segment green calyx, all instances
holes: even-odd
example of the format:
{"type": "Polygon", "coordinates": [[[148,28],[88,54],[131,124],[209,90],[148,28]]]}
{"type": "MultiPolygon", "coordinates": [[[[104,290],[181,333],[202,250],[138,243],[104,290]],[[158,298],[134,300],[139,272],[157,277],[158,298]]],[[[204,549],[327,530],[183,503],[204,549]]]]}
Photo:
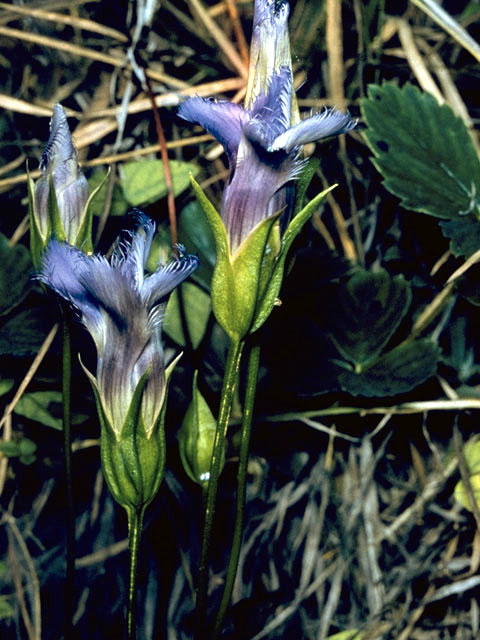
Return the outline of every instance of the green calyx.
{"type": "Polygon", "coordinates": [[[116,431],[107,418],[102,402],[96,379],[88,370],[84,368],[92,386],[95,397],[101,428],[101,459],[103,472],[110,490],[116,501],[128,510],[133,509],[137,511],[146,507],[154,499],[163,478],[166,456],[166,450],[164,426],[166,410],[166,400],[170,375],[178,358],[166,369],[166,393],[160,414],[153,428],[147,431],[141,412],[142,399],[149,374],[148,369],[139,381],[133,394],[127,414],[120,432],[116,431]]]}
{"type": "MultiPolygon", "coordinates": [[[[27,166],[27,180],[30,232],[30,246],[33,263],[36,268],[41,267],[41,258],[52,236],[61,242],[67,242],[87,253],[93,252],[92,231],[93,209],[91,205],[107,178],[110,170],[107,173],[104,179],[92,192],[89,196],[79,220],[79,225],[74,234],[67,235],[62,217],[62,213],[59,209],[56,194],[51,174],[48,178],[48,190],[47,211],[41,212],[37,210],[35,195],[36,184],[29,174],[27,166]]],[[[47,178],[40,178],[40,180],[47,180],[47,178]]]]}
{"type": "Polygon", "coordinates": [[[259,329],[270,315],[277,301],[283,279],[286,257],[293,241],[328,192],[337,185],[330,187],[319,194],[296,214],[278,244],[278,218],[281,212],[259,223],[232,256],[224,224],[219,214],[192,177],[192,184],[198,201],[210,225],[216,244],[216,263],[211,284],[212,306],[217,320],[232,340],[240,340],[259,329]]]}
{"type": "MultiPolygon", "coordinates": [[[[207,403],[200,392],[197,385],[197,378],[198,372],[194,373],[192,400],[184,419],[178,435],[180,456],[185,471],[192,481],[203,486],[208,484],[216,430],[216,421],[207,403]]],[[[221,466],[223,468],[225,456],[223,451],[221,466]]]]}

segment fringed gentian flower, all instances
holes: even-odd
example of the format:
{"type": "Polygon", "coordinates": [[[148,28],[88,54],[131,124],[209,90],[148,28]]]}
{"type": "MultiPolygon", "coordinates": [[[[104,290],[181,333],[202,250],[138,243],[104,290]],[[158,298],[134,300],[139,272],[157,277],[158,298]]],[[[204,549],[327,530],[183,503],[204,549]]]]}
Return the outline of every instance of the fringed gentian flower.
{"type": "Polygon", "coordinates": [[[167,265],[160,265],[154,274],[145,276],[144,271],[155,228],[154,223],[142,213],[137,216],[138,227],[127,239],[119,243],[110,261],[99,255],[88,256],[70,245],[52,239],[44,255],[39,279],[73,306],[95,342],[97,353],[97,377],[88,374],[95,392],[102,428],[102,463],[113,494],[121,504],[138,507],[147,503],[152,497],[150,487],[157,476],[160,481],[164,458],[163,429],[159,428],[160,416],[166,395],[166,375],[161,338],[161,324],[169,293],[195,270],[198,264],[198,257],[180,253],[180,258],[167,265]]]}
{"type": "Polygon", "coordinates": [[[88,212],[89,197],[87,180],[79,168],[77,152],[72,139],[65,112],[60,104],[55,104],[50,125],[50,136],[41,158],[40,167],[42,174],[35,184],[29,179],[31,242],[34,262],[38,267],[41,255],[52,235],[58,239],[88,251],[92,251],[91,232],[91,216],[88,212]]]}
{"type": "Polygon", "coordinates": [[[286,255],[293,240],[326,193],[320,194],[289,222],[294,202],[294,181],[306,166],[299,154],[304,144],[352,130],[356,123],[349,115],[334,109],[329,109],[300,121],[293,86],[292,68],[287,23],[289,9],[286,0],[256,0],[247,92],[244,107],[225,101],[216,101],[196,97],[185,100],[179,108],[179,115],[184,119],[201,125],[222,144],[228,157],[230,173],[223,195],[220,218],[196,182],[192,180],[196,195],[209,221],[216,243],[217,259],[212,282],[212,303],[216,318],[231,338],[236,341],[257,330],[264,322],[276,304],[282,281],[286,255]]]}
{"type": "Polygon", "coordinates": [[[214,101],[197,97],[187,99],[179,108],[179,115],[188,121],[199,124],[212,134],[224,147],[229,160],[230,176],[223,194],[221,213],[227,231],[232,255],[255,227],[263,220],[286,208],[288,201],[285,185],[298,176],[304,165],[298,154],[302,145],[351,130],[357,123],[348,115],[334,109],[329,109],[298,122],[293,87],[287,23],[288,15],[288,3],[271,0],[256,0],[251,53],[249,84],[244,108],[236,104],[224,101],[214,101]]]}

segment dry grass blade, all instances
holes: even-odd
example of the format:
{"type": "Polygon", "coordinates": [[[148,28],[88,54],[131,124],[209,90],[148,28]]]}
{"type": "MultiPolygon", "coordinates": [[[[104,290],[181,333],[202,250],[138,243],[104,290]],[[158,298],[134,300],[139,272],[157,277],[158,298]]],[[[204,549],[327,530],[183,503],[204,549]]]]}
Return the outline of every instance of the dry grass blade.
{"type": "Polygon", "coordinates": [[[242,59],[234,47],[206,10],[201,0],[187,0],[192,10],[202,23],[206,29],[235,69],[236,69],[241,77],[246,79],[248,70],[242,59]]]}
{"type": "Polygon", "coordinates": [[[124,67],[128,64],[125,58],[118,58],[92,49],[54,38],[35,33],[23,31],[18,29],[0,26],[0,36],[16,39],[45,47],[60,50],[78,56],[118,67],[124,67]]]}
{"type": "MultiPolygon", "coordinates": [[[[36,8],[10,5],[0,2],[0,9],[4,9],[7,13],[11,13],[53,22],[60,24],[68,25],[80,29],[85,30],[112,38],[124,43],[128,41],[128,37],[124,34],[116,30],[88,19],[63,14],[36,8]]],[[[11,20],[17,19],[16,16],[11,16],[11,20]]]]}
{"type": "Polygon", "coordinates": [[[430,73],[425,62],[416,45],[412,30],[409,24],[404,19],[398,19],[398,34],[404,51],[410,66],[421,87],[426,91],[433,95],[441,105],[445,102],[444,98],[437,86],[430,73]]]}
{"type": "Polygon", "coordinates": [[[457,21],[434,0],[412,0],[413,3],[428,15],[448,33],[478,61],[480,61],[480,46],[468,33],[465,29],[459,25],[457,21]]]}

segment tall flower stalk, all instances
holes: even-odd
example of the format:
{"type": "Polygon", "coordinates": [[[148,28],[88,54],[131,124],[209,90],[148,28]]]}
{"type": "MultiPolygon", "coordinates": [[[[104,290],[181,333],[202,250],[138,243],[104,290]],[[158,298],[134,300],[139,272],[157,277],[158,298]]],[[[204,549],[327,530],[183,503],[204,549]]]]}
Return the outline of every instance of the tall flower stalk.
{"type": "MultiPolygon", "coordinates": [[[[306,164],[301,155],[302,145],[350,131],[357,123],[350,115],[331,108],[300,120],[293,87],[293,76],[287,23],[289,10],[287,0],[255,0],[255,8],[246,99],[243,106],[228,102],[195,97],[185,100],[179,108],[179,117],[204,127],[223,145],[229,162],[229,177],[223,193],[220,215],[196,183],[192,181],[196,196],[210,224],[215,239],[217,258],[211,285],[212,304],[215,316],[230,338],[230,350],[225,373],[207,496],[202,551],[197,592],[197,625],[199,639],[205,626],[210,540],[223,450],[244,342],[263,325],[278,301],[288,251],[294,239],[328,191],[322,192],[292,218],[295,200],[295,182],[305,170],[306,164]]],[[[243,455],[242,466],[246,465],[251,418],[250,413],[244,420],[242,429],[243,455]]],[[[243,509],[242,494],[245,488],[239,483],[240,508],[237,512],[234,543],[238,548],[243,509]]],[[[250,380],[255,380],[258,371],[259,351],[254,349],[250,363],[250,380]]],[[[223,598],[215,632],[219,633],[229,593],[223,598]]],[[[230,563],[227,590],[231,588],[238,558],[230,563]]],[[[247,413],[253,408],[254,392],[247,396],[247,413]]]]}
{"type": "Polygon", "coordinates": [[[101,450],[102,468],[112,495],[127,511],[129,530],[130,560],[129,594],[127,612],[128,639],[133,640],[136,634],[136,571],[140,537],[144,511],[156,494],[162,480],[165,462],[164,420],[168,379],[175,363],[166,369],[161,338],[162,321],[169,293],[197,268],[198,259],[179,250],[180,257],[167,265],[159,265],[154,274],[144,275],[145,267],[155,229],[154,223],[140,212],[136,216],[136,229],[119,241],[110,260],[100,255],[89,256],[68,244],[51,239],[43,258],[39,279],[71,305],[94,340],[97,352],[96,376],[84,368],[94,390],[101,429],[101,450]]]}

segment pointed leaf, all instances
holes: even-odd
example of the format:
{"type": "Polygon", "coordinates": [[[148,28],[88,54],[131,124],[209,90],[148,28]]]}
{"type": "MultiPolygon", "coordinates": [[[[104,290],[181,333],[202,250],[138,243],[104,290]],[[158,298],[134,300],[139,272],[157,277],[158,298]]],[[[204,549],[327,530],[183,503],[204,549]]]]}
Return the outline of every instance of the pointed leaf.
{"type": "Polygon", "coordinates": [[[392,396],[410,391],[435,374],[440,353],[438,347],[426,338],[398,346],[378,359],[371,365],[360,373],[356,373],[352,371],[345,371],[340,374],[339,381],[343,390],[351,394],[372,397],[392,396]]]}
{"type": "Polygon", "coordinates": [[[330,332],[337,348],[344,358],[354,364],[358,370],[375,359],[394,333],[409,307],[411,300],[411,291],[409,285],[402,276],[390,277],[386,271],[382,269],[375,273],[360,270],[345,284],[340,285],[335,294],[329,302],[329,309],[332,322],[330,332]]]}
{"type": "MultiPolygon", "coordinates": [[[[475,501],[480,508],[480,442],[476,435],[465,444],[463,451],[465,460],[469,474],[469,478],[475,501]]],[[[465,508],[472,511],[472,506],[463,481],[459,481],[456,485],[454,491],[454,498],[465,508]]]]}
{"type": "Polygon", "coordinates": [[[362,100],[362,112],[368,126],[364,135],[375,157],[375,165],[383,176],[386,188],[401,199],[405,208],[426,213],[442,219],[459,219],[470,214],[474,217],[480,215],[480,162],[469,133],[463,121],[455,115],[448,105],[440,105],[432,95],[421,92],[409,83],[401,89],[392,84],[370,85],[367,98],[362,100]]]}

